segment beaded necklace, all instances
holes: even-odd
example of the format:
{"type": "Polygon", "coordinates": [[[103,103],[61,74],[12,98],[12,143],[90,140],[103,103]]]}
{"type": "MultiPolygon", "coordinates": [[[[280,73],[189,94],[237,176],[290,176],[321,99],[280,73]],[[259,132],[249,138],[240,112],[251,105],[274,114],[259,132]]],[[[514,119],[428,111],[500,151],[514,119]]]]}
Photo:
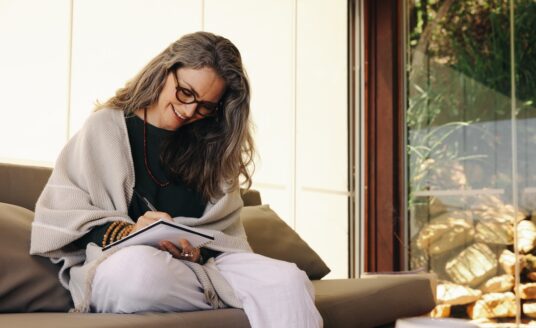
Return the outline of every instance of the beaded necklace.
{"type": "Polygon", "coordinates": [[[170,183],[169,181],[163,182],[162,182],[155,177],[152,172],[149,166],[148,158],[147,153],[147,110],[148,109],[144,108],[144,131],[143,129],[144,137],[143,141],[144,145],[144,161],[146,170],[150,177],[156,184],[162,188],[167,187],[170,183]]]}

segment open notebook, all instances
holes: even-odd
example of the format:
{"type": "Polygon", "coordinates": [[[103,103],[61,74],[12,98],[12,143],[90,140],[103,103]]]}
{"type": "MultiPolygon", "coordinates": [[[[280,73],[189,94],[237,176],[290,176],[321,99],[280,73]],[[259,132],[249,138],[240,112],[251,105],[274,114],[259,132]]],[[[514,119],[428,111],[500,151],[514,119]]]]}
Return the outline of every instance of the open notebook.
{"type": "Polygon", "coordinates": [[[124,238],[104,247],[103,250],[107,250],[111,248],[120,248],[135,245],[145,245],[159,247],[159,242],[163,240],[168,240],[178,246],[179,239],[187,239],[194,248],[201,247],[214,240],[214,236],[211,234],[203,230],[190,227],[177,223],[161,219],[129,235],[124,238]]]}

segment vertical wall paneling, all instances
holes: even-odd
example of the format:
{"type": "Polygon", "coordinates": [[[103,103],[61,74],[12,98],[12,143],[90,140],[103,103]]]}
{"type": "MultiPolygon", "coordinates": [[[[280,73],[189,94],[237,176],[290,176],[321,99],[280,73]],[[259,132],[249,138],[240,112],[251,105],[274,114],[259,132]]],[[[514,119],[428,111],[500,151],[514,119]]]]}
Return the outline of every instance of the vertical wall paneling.
{"type": "Polygon", "coordinates": [[[297,100],[296,133],[297,139],[296,156],[297,160],[296,181],[297,198],[296,199],[297,231],[321,256],[332,270],[330,277],[348,277],[348,113],[347,30],[347,2],[342,0],[335,1],[317,0],[298,0],[297,33],[297,100]]]}
{"type": "Polygon", "coordinates": [[[205,0],[205,30],[225,36],[235,43],[241,52],[244,64],[249,75],[252,93],[251,97],[252,115],[255,126],[255,140],[259,156],[257,160],[253,187],[261,191],[264,202],[269,204],[287,223],[293,226],[292,177],[292,170],[294,139],[294,116],[293,43],[292,27],[293,21],[293,1],[285,0],[260,1],[245,0],[205,0]]]}
{"type": "Polygon", "coordinates": [[[69,0],[0,0],[0,42],[2,51],[0,51],[0,94],[2,101],[0,132],[0,159],[10,161],[24,161],[52,163],[65,142],[65,136],[67,128],[67,100],[70,6],[69,0]]]}
{"type": "Polygon", "coordinates": [[[92,110],[96,101],[105,101],[111,96],[131,78],[135,76],[144,65],[171,43],[184,34],[200,30],[202,13],[201,0],[156,0],[149,3],[145,0],[75,0],[74,5],[72,85],[71,106],[71,134],[75,134],[92,110]]]}

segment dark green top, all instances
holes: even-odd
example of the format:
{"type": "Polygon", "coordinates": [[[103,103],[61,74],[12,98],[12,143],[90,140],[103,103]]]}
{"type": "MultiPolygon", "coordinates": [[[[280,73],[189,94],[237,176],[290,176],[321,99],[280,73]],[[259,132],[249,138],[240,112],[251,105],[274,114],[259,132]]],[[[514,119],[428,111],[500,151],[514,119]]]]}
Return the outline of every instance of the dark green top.
{"type": "MultiPolygon", "coordinates": [[[[128,132],[136,177],[135,188],[137,192],[145,197],[155,206],[158,211],[165,212],[171,215],[171,217],[179,216],[194,217],[198,218],[202,216],[205,206],[200,194],[185,186],[181,183],[171,183],[165,187],[158,186],[150,177],[145,167],[144,160],[143,120],[136,116],[133,116],[126,119],[128,132]]],[[[147,123],[147,146],[149,167],[155,178],[161,182],[165,182],[170,181],[167,177],[163,169],[160,164],[160,156],[161,146],[164,140],[171,137],[174,132],[158,128],[147,123]]],[[[129,216],[135,221],[149,209],[139,197],[133,196],[129,208],[129,216]]]]}
{"type": "MultiPolygon", "coordinates": [[[[205,205],[200,194],[181,183],[170,182],[167,187],[161,187],[152,180],[145,167],[144,160],[144,151],[143,120],[136,116],[126,118],[126,122],[134,166],[135,174],[135,189],[137,193],[147,198],[159,211],[168,213],[171,217],[182,216],[200,218],[204,211],[205,205]]],[[[161,182],[169,181],[159,162],[162,142],[173,135],[174,131],[169,131],[147,124],[147,155],[150,169],[156,179],[161,182]]],[[[84,236],[74,243],[84,249],[91,241],[101,246],[105,232],[112,222],[94,228],[84,236]]],[[[145,212],[150,210],[140,197],[134,193],[128,209],[129,216],[136,222],[145,212]]],[[[203,258],[214,255],[203,252],[203,258]]]]}

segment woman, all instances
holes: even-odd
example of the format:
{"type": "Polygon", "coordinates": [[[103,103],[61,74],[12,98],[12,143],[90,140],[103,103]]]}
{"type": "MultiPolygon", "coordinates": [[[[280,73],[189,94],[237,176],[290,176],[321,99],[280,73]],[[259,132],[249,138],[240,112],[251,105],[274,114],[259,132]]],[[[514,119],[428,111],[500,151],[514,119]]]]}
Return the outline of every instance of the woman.
{"type": "Polygon", "coordinates": [[[227,39],[204,31],[184,36],[158,55],[132,80],[92,114],[83,127],[67,144],[60,154],[51,177],[37,203],[35,219],[32,228],[31,253],[48,257],[55,263],[62,263],[59,280],[71,293],[76,311],[131,313],[149,311],[191,311],[232,307],[243,308],[252,327],[321,327],[323,322],[314,304],[314,290],[306,275],[293,264],[264,257],[251,252],[239,216],[242,205],[239,190],[239,176],[250,186],[251,179],[246,167],[252,159],[253,148],[249,127],[249,85],[237,48],[227,39]],[[126,236],[159,219],[171,220],[193,227],[208,229],[214,234],[215,240],[201,249],[193,248],[187,240],[160,242],[160,249],[140,245],[102,251],[102,247],[126,236]]]}

